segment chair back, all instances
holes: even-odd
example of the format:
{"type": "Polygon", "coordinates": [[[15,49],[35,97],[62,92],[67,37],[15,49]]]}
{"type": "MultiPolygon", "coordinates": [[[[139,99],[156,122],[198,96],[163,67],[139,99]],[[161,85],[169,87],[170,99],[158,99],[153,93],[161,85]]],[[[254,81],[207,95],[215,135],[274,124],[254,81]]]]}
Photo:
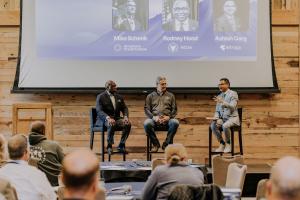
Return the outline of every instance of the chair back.
{"type": "Polygon", "coordinates": [[[268,180],[269,179],[263,179],[259,181],[257,186],[256,199],[257,200],[265,199],[267,197],[265,196],[266,190],[266,184],[268,180]]]}
{"type": "Polygon", "coordinates": [[[244,183],[244,182],[246,174],[247,169],[247,165],[243,165],[236,163],[231,163],[230,165],[229,163],[228,169],[226,181],[226,185],[224,185],[228,188],[240,188],[242,192],[243,189],[244,183]]]}
{"type": "Polygon", "coordinates": [[[226,183],[226,180],[228,168],[229,164],[234,163],[244,164],[244,160],[242,156],[239,155],[235,156],[228,156],[215,155],[212,159],[212,171],[213,183],[221,187],[224,187],[226,183]]]}
{"type": "Polygon", "coordinates": [[[165,159],[161,158],[156,158],[152,160],[151,163],[152,171],[155,170],[156,167],[161,165],[165,165],[166,163],[165,159]]]}
{"type": "Polygon", "coordinates": [[[92,107],[90,111],[90,128],[92,129],[95,125],[97,117],[97,112],[95,107],[92,107]]]}
{"type": "Polygon", "coordinates": [[[242,121],[242,120],[243,114],[242,116],[243,112],[243,108],[241,107],[240,107],[236,110],[238,110],[238,113],[240,121],[242,121]]]}
{"type": "Polygon", "coordinates": [[[213,184],[198,186],[192,185],[181,184],[173,186],[169,195],[168,200],[200,200],[198,199],[205,200],[216,200],[225,199],[221,190],[217,185],[213,184]]]}

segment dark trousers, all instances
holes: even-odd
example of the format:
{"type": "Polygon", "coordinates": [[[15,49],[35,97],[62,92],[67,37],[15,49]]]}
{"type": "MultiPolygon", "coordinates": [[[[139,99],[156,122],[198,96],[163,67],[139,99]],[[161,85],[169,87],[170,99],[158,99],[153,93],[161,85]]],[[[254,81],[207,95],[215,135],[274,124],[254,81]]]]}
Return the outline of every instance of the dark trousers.
{"type": "Polygon", "coordinates": [[[159,141],[156,136],[155,132],[155,128],[159,126],[167,126],[168,128],[167,136],[165,140],[165,141],[167,144],[171,144],[173,143],[173,139],[176,133],[179,126],[179,121],[176,119],[170,119],[167,124],[163,125],[158,124],[152,119],[146,119],[144,123],[144,128],[147,135],[149,136],[151,143],[155,145],[159,145],[159,141]]]}
{"type": "Polygon", "coordinates": [[[129,135],[131,128],[131,124],[124,124],[124,120],[122,119],[118,119],[114,125],[112,126],[108,124],[108,121],[105,122],[105,125],[107,128],[108,135],[107,140],[108,145],[110,145],[114,144],[114,135],[116,130],[118,129],[122,129],[122,134],[121,139],[119,145],[120,146],[125,145],[125,143],[129,135]]]}

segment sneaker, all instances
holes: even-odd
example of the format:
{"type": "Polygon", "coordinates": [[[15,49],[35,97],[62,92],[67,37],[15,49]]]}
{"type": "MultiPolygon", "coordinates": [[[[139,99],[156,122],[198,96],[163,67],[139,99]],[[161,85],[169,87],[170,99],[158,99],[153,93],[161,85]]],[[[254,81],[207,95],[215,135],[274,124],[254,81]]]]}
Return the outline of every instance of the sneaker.
{"type": "Polygon", "coordinates": [[[154,145],[153,145],[151,149],[151,152],[154,153],[158,152],[158,151],[160,147],[160,145],[158,144],[154,145]]]}
{"type": "Polygon", "coordinates": [[[107,152],[109,155],[113,154],[113,152],[112,145],[108,144],[110,145],[107,145],[107,152]]]}
{"type": "Polygon", "coordinates": [[[217,152],[224,152],[225,146],[226,145],[220,144],[219,147],[214,151],[217,152]]]}
{"type": "Polygon", "coordinates": [[[166,150],[165,149],[168,145],[168,143],[167,142],[163,142],[162,149],[162,150],[166,150]]]}
{"type": "Polygon", "coordinates": [[[231,145],[227,143],[226,143],[224,151],[224,153],[228,153],[231,152],[231,145]]]}
{"type": "Polygon", "coordinates": [[[120,144],[117,149],[119,149],[117,150],[121,153],[126,153],[125,144],[120,144]]]}

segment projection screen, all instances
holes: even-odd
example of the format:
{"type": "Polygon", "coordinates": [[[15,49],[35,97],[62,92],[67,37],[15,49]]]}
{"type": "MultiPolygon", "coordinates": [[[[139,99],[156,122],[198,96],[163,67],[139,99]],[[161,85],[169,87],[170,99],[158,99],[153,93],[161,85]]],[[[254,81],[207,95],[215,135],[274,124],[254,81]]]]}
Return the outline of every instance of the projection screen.
{"type": "Polygon", "coordinates": [[[278,87],[273,62],[271,28],[271,13],[269,0],[27,0],[21,2],[21,22],[19,59],[13,92],[61,92],[65,91],[78,92],[90,92],[102,90],[107,80],[115,80],[121,92],[137,93],[146,92],[151,88],[155,87],[155,78],[160,75],[167,77],[169,88],[175,92],[182,93],[197,93],[215,91],[219,78],[226,77],[230,79],[232,87],[242,92],[278,92],[278,87]]]}

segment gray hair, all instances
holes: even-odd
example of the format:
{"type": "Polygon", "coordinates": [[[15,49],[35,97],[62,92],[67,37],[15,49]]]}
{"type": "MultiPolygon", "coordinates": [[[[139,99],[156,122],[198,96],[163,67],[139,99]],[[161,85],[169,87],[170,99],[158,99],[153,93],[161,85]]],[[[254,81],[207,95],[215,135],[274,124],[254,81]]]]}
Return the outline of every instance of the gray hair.
{"type": "Polygon", "coordinates": [[[156,80],[156,85],[158,85],[159,84],[161,80],[166,80],[166,77],[162,76],[158,76],[156,80]]]}

